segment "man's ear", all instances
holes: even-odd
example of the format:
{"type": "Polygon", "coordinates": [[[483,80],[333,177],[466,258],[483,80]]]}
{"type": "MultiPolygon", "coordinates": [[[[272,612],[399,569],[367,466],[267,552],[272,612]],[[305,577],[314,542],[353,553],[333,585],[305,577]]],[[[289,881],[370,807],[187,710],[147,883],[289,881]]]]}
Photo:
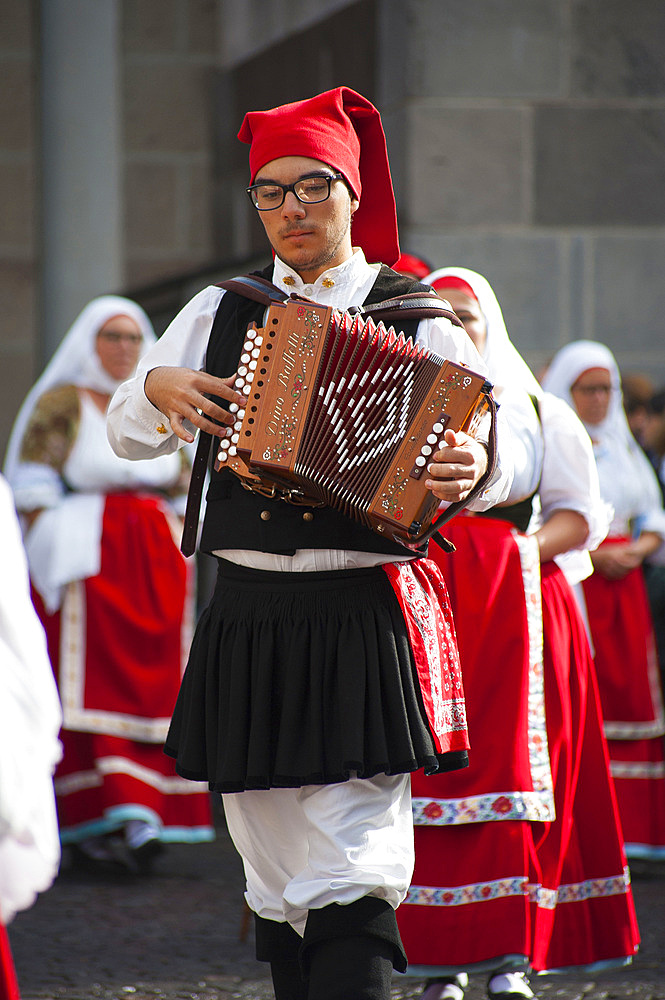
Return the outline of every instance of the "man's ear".
{"type": "Polygon", "coordinates": [[[359,201],[356,197],[351,197],[350,202],[350,206],[351,216],[355,213],[359,206],[359,201]]]}

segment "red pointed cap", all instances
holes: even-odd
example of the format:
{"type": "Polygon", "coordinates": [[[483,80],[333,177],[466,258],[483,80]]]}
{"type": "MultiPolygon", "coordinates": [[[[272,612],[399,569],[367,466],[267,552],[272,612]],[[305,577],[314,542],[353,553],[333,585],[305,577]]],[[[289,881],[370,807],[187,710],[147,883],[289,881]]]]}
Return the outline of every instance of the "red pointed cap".
{"type": "Polygon", "coordinates": [[[347,87],[340,87],[305,100],[262,111],[251,111],[246,114],[238,135],[239,140],[250,144],[249,160],[251,181],[267,162],[285,156],[302,156],[320,160],[343,174],[360,204],[353,217],[352,230],[353,244],[362,247],[368,262],[382,262],[392,266],[400,255],[395,202],[384,133],[379,112],[368,100],[347,87]]]}

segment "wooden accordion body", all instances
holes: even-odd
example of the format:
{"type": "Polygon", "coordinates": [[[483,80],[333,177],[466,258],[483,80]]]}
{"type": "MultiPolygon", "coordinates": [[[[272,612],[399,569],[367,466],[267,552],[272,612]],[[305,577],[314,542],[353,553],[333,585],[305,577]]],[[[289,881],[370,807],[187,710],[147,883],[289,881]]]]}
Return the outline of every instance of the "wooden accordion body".
{"type": "Polygon", "coordinates": [[[392,540],[414,548],[435,517],[439,502],[425,486],[428,462],[448,428],[474,434],[489,405],[491,386],[481,375],[416,346],[410,340],[368,317],[355,316],[305,300],[292,299],[270,306],[264,328],[249,327],[234,387],[249,399],[245,410],[238,409],[231,436],[220,440],[215,469],[229,467],[248,488],[298,503],[330,506],[392,540]]]}

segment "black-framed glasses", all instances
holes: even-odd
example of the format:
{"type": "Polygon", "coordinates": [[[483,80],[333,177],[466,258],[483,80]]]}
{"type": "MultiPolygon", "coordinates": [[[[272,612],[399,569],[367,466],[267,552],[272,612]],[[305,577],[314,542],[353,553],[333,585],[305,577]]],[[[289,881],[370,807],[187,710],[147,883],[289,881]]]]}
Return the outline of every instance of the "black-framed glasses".
{"type": "Polygon", "coordinates": [[[141,333],[134,333],[121,331],[107,330],[103,330],[98,333],[98,337],[107,341],[113,344],[117,344],[123,341],[128,342],[131,346],[136,346],[142,343],[143,337],[141,333]]]}
{"type": "Polygon", "coordinates": [[[344,178],[340,172],[319,174],[301,178],[293,184],[286,185],[273,182],[253,184],[246,189],[253,204],[259,211],[267,211],[281,207],[288,192],[293,192],[297,200],[304,204],[315,204],[327,200],[330,196],[332,182],[344,178]]]}

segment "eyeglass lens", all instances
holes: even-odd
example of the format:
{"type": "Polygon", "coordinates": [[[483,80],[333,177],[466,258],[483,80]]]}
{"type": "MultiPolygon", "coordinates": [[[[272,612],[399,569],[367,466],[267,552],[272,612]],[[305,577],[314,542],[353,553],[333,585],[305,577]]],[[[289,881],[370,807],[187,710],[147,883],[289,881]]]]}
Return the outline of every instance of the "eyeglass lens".
{"type": "Polygon", "coordinates": [[[122,341],[126,341],[133,345],[139,345],[142,341],[142,336],[139,332],[135,334],[108,330],[110,331],[103,331],[98,334],[99,337],[107,340],[112,343],[119,343],[122,341]]]}
{"type": "Polygon", "coordinates": [[[268,210],[274,208],[281,207],[288,192],[292,191],[297,199],[302,203],[309,204],[319,203],[328,199],[330,195],[332,181],[338,179],[339,175],[320,175],[315,177],[305,178],[300,180],[291,185],[273,184],[260,184],[254,185],[249,189],[253,203],[260,210],[268,210]]]}

